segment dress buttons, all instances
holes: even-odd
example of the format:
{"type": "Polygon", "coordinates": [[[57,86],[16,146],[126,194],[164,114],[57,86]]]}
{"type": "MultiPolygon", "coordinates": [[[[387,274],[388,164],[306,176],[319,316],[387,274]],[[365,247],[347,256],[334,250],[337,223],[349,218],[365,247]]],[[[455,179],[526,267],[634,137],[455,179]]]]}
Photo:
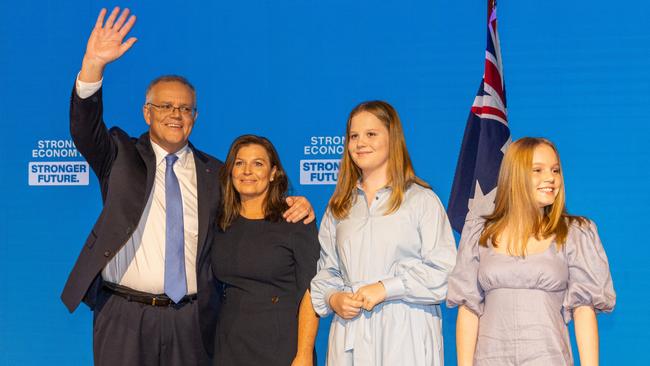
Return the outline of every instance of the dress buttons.
{"type": "Polygon", "coordinates": [[[104,256],[107,257],[109,257],[111,253],[111,252],[107,250],[107,251],[104,252],[104,256]]]}
{"type": "Polygon", "coordinates": [[[274,296],[271,298],[271,302],[274,304],[278,303],[279,302],[279,298],[278,296],[274,296]]]}

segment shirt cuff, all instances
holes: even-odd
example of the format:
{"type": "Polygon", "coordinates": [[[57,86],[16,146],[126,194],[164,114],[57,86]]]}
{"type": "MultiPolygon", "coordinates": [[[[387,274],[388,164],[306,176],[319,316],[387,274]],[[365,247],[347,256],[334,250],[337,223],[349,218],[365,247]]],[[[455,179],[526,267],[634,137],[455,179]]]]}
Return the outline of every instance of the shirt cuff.
{"type": "Polygon", "coordinates": [[[84,99],[88,98],[100,89],[102,85],[103,78],[96,82],[84,82],[79,79],[79,73],[76,80],[76,92],[80,99],[84,99]]]}
{"type": "Polygon", "coordinates": [[[330,304],[330,300],[331,296],[340,291],[336,289],[334,289],[332,290],[326,291],[324,294],[325,305],[329,312],[333,312],[333,310],[330,304]]]}
{"type": "Polygon", "coordinates": [[[399,277],[395,277],[386,279],[380,281],[384,286],[386,293],[386,300],[390,300],[401,299],[405,294],[406,290],[404,285],[402,281],[399,277]]]}

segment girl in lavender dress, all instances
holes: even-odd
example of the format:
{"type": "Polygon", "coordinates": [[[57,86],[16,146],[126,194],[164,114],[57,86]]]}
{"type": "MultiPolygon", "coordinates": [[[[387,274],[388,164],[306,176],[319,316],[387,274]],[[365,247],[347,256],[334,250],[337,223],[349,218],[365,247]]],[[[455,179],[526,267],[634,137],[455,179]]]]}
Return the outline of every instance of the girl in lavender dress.
{"type": "Polygon", "coordinates": [[[478,212],[470,209],[462,234],[457,264],[449,278],[448,306],[460,306],[457,321],[457,345],[458,365],[491,366],[495,365],[540,366],[574,365],[566,323],[573,319],[581,365],[598,365],[598,331],[595,313],[610,312],[615,304],[615,296],[607,259],[594,223],[586,218],[568,215],[565,209],[565,195],[559,157],[555,146],[548,140],[537,138],[523,138],[510,145],[504,157],[499,174],[495,209],[491,212],[478,212]]]}

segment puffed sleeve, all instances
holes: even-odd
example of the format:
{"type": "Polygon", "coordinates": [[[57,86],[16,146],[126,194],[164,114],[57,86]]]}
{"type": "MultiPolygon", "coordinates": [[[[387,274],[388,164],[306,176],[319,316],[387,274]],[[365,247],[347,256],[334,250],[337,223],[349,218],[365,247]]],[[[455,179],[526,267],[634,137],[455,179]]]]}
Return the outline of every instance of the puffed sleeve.
{"type": "Polygon", "coordinates": [[[297,302],[300,302],[310,285],[312,279],[316,273],[317,266],[317,262],[319,258],[320,245],[318,239],[318,234],[315,222],[305,225],[302,222],[295,224],[296,229],[292,234],[291,241],[293,245],[293,255],[295,263],[295,271],[297,294],[297,302]]]}
{"type": "Polygon", "coordinates": [[[596,225],[590,220],[587,224],[573,223],[570,227],[564,250],[566,255],[569,272],[568,286],[563,304],[563,312],[564,318],[567,323],[573,318],[573,309],[580,306],[592,306],[596,312],[612,312],[616,302],[616,295],[614,290],[607,257],[598,234],[596,225]]]}
{"type": "Polygon", "coordinates": [[[464,305],[478,316],[482,316],[484,301],[484,293],[478,281],[478,276],[480,260],[479,251],[479,239],[484,227],[485,220],[479,217],[472,217],[465,222],[461,236],[456,264],[449,278],[449,286],[447,298],[447,306],[452,307],[464,305]]]}
{"type": "Polygon", "coordinates": [[[399,299],[408,302],[424,304],[436,304],[444,301],[447,293],[447,280],[456,260],[456,247],[450,224],[443,206],[437,196],[429,189],[421,189],[417,199],[417,228],[421,243],[421,258],[411,258],[400,260],[397,264],[394,277],[381,280],[386,290],[386,300],[399,299]]]}
{"type": "Polygon", "coordinates": [[[329,305],[329,299],[331,295],[344,289],[344,283],[341,274],[338,255],[336,248],[336,221],[329,210],[327,210],[322,220],[318,236],[321,248],[318,262],[316,275],[311,282],[311,296],[314,309],[319,316],[324,317],[334,312],[329,305]]]}

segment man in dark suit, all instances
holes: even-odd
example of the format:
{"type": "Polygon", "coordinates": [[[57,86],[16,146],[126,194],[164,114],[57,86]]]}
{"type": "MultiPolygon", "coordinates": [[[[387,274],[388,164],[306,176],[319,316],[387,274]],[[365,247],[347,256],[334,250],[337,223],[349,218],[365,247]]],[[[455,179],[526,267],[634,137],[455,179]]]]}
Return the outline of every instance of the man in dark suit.
{"type": "MultiPolygon", "coordinates": [[[[164,76],[156,79],[148,86],[143,113],[150,130],[136,140],[117,127],[108,130],[104,123],[101,85],[105,66],[123,55],[136,42],[135,38],[124,39],[136,20],[126,8],[121,14],[116,7],[105,21],[106,10],[102,9],[89,39],[81,68],[71,97],[70,128],[74,142],[97,176],[100,184],[104,206],[72,270],[61,296],[63,301],[72,313],[82,300],[94,311],[94,357],[96,365],[209,365],[213,354],[215,319],[220,297],[220,289],[214,281],[210,265],[210,245],[215,222],[219,211],[220,191],[218,176],[222,165],[220,161],[198,150],[188,142],[197,114],[195,89],[185,78],[178,76],[164,76]]],[[[311,207],[305,198],[289,198],[290,208],[285,215],[288,221],[313,220],[311,207]]]]}

